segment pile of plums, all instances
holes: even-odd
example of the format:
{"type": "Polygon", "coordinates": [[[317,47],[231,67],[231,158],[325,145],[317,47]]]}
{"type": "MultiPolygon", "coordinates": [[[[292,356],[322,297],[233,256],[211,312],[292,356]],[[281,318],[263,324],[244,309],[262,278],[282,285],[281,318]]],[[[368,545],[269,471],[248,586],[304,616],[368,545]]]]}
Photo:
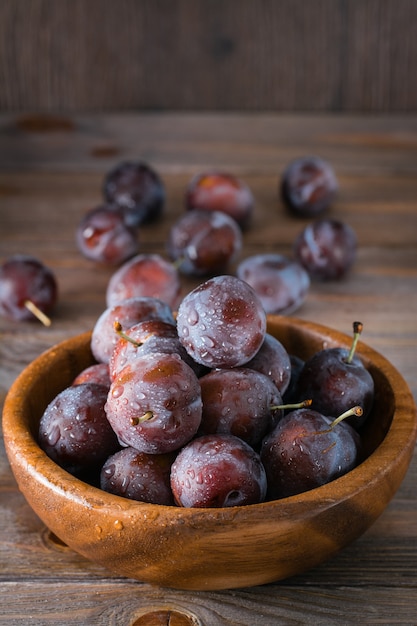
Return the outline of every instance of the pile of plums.
{"type": "Polygon", "coordinates": [[[252,504],[293,495],[322,485],[348,472],[361,461],[361,429],[372,407],[374,388],[373,379],[356,353],[356,345],[363,326],[355,321],[351,350],[327,347],[304,362],[287,352],[281,342],[267,332],[265,311],[255,291],[246,282],[235,276],[221,274],[204,281],[180,301],[176,315],[166,302],[151,296],[128,297],[109,305],[98,318],[92,332],[91,350],[96,362],[78,375],[74,381],[51,401],[40,420],[38,442],[47,455],[65,470],[113,494],[140,501],[182,507],[223,507],[252,504]]]}
{"type": "MultiPolygon", "coordinates": [[[[166,256],[140,253],[140,228],[158,220],[163,214],[166,198],[164,183],[153,167],[141,161],[122,161],[105,174],[102,187],[102,202],[84,215],[76,227],[76,241],[79,251],[90,260],[116,268],[106,294],[108,306],[121,298],[143,295],[162,299],[174,308],[178,305],[181,292],[181,275],[207,278],[229,272],[233,266],[235,275],[248,283],[256,292],[266,312],[289,315],[299,308],[307,297],[312,280],[334,280],[344,278],[355,261],[357,244],[356,234],[349,225],[339,220],[316,217],[330,207],[337,191],[337,179],[330,165],[319,157],[301,157],[290,163],[281,176],[279,188],[281,200],[292,215],[313,218],[300,232],[293,243],[293,258],[273,252],[253,255],[239,261],[243,246],[244,232],[250,227],[255,205],[254,195],[244,181],[229,173],[208,171],[193,177],[188,184],[184,196],[185,211],[170,228],[166,243],[166,256]]],[[[50,269],[37,259],[17,255],[6,260],[0,270],[0,314],[15,320],[38,318],[48,326],[50,322],[47,313],[53,309],[57,295],[56,281],[50,269]]]]}
{"type": "MultiPolygon", "coordinates": [[[[244,232],[250,227],[255,205],[255,199],[250,189],[243,180],[229,173],[209,171],[195,176],[189,181],[184,194],[185,211],[170,228],[166,244],[166,259],[159,255],[148,255],[147,263],[157,261],[162,273],[152,270],[151,276],[167,274],[167,281],[177,286],[181,274],[206,278],[228,272],[236,264],[235,274],[253,287],[267,313],[290,314],[301,306],[309,292],[311,279],[328,280],[340,279],[348,273],[355,260],[357,243],[355,231],[343,221],[328,218],[314,219],[299,234],[293,244],[293,258],[277,253],[254,254],[239,262],[243,246],[244,232]]],[[[78,247],[87,258],[112,265],[127,264],[130,268],[138,263],[142,264],[146,255],[139,254],[139,227],[160,217],[164,209],[165,195],[162,179],[150,166],[141,162],[122,162],[105,176],[103,187],[105,203],[87,213],[78,225],[76,232],[78,247]]],[[[279,188],[281,200],[292,215],[315,218],[329,208],[337,192],[337,179],[329,163],[317,157],[301,157],[291,162],[282,174],[279,188]]],[[[164,293],[159,294],[148,285],[140,292],[164,298],[164,293]]],[[[139,283],[145,273],[141,269],[139,283]]]]}
{"type": "MultiPolygon", "coordinates": [[[[324,349],[306,362],[287,352],[284,346],[266,331],[266,313],[290,314],[304,302],[312,279],[338,279],[345,275],[355,259],[356,236],[347,224],[329,219],[312,220],[294,242],[294,260],[279,254],[261,254],[239,261],[245,230],[250,227],[255,201],[246,183],[227,173],[207,172],[193,178],[186,189],[184,214],[172,225],[167,242],[167,256],[139,253],[138,229],[162,216],[166,195],[160,176],[144,162],[121,162],[106,175],[103,185],[103,203],[85,215],[75,232],[79,249],[88,259],[117,266],[106,287],[106,307],[93,328],[91,350],[96,363],[84,371],[49,404],[39,424],[39,442],[44,451],[64,469],[115,494],[152,503],[195,507],[230,506],[254,503],[295,494],[331,481],[352,469],[361,459],[360,431],[373,405],[373,379],[354,352],[362,325],[355,323],[352,351],[324,349]],[[207,278],[195,289],[182,298],[181,274],[207,278]],[[235,275],[226,273],[232,263],[237,263],[235,275]]],[[[40,260],[26,255],[14,255],[0,266],[0,315],[16,320],[40,319],[47,326],[59,292],[54,274],[40,260]]],[[[330,206],[338,187],[330,165],[317,158],[301,158],[288,165],[280,184],[281,199],[294,216],[316,216],[330,206]]]]}

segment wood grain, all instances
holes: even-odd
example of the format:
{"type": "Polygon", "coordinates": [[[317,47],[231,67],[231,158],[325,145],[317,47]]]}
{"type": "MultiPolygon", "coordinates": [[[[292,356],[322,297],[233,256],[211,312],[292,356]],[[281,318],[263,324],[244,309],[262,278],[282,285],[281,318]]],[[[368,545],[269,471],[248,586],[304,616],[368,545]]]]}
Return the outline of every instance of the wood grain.
{"type": "Polygon", "coordinates": [[[0,0],[0,108],[4,111],[27,110],[38,111],[190,110],[269,111],[347,111],[374,112],[417,111],[417,92],[414,69],[417,61],[415,29],[417,6],[413,0],[276,0],[211,0],[209,4],[204,0],[88,0],[0,0]]]}
{"type": "MultiPolygon", "coordinates": [[[[296,314],[350,333],[352,319],[360,316],[365,326],[363,340],[390,360],[404,376],[417,400],[416,363],[417,335],[417,120],[415,116],[294,115],[252,114],[159,114],[65,115],[66,123],[41,125],[42,118],[23,112],[0,115],[0,257],[22,250],[44,258],[58,274],[60,298],[51,329],[0,320],[0,405],[14,379],[31,360],[56,342],[90,328],[104,305],[103,293],[111,272],[91,265],[77,254],[73,234],[75,225],[86,209],[99,202],[103,174],[120,158],[145,158],[159,169],[167,185],[168,199],[166,214],[157,226],[142,231],[142,249],[164,252],[165,238],[171,223],[182,212],[184,187],[194,173],[207,166],[227,168],[242,176],[253,187],[257,202],[254,224],[245,235],[244,256],[265,249],[290,252],[293,236],[305,223],[289,217],[277,198],[278,177],[288,160],[302,153],[316,152],[333,162],[340,181],[340,192],[330,214],[347,220],[356,228],[360,243],[358,260],[351,275],[340,284],[314,284],[306,303],[296,314]]],[[[18,491],[0,445],[0,624],[132,624],[147,611],[172,608],[197,617],[203,625],[228,624],[399,624],[414,626],[417,588],[416,457],[392,503],[367,533],[324,565],[304,575],[276,584],[229,592],[188,593],[157,588],[118,578],[54,542],[18,491]]],[[[193,285],[186,280],[184,290],[193,285]]]]}

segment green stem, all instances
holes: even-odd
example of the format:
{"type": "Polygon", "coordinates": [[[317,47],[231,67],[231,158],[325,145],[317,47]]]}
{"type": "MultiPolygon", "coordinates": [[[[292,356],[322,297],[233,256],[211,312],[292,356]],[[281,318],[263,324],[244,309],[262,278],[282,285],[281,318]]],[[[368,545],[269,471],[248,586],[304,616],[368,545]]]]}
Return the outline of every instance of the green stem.
{"type": "Polygon", "coordinates": [[[269,408],[272,410],[279,410],[294,409],[305,408],[311,406],[312,402],[311,398],[298,403],[294,403],[279,405],[274,405],[269,408]]]}
{"type": "Polygon", "coordinates": [[[144,344],[142,344],[136,341],[131,337],[124,332],[121,325],[119,321],[115,321],[113,326],[116,333],[122,338],[128,341],[137,347],[139,347],[144,344]]]}
{"type": "Polygon", "coordinates": [[[348,417],[352,416],[356,416],[359,417],[363,415],[363,411],[362,407],[358,406],[352,407],[354,408],[349,409],[333,420],[330,425],[330,430],[334,428],[335,426],[348,417]]]}

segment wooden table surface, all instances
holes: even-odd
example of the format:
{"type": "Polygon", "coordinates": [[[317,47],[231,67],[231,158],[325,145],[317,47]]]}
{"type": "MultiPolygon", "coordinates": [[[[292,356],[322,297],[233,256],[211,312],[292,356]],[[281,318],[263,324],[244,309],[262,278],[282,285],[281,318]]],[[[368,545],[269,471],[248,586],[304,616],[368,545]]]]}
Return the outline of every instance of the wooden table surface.
{"type": "MultiPolygon", "coordinates": [[[[364,322],[363,340],[385,356],[399,369],[417,399],[417,117],[307,116],[260,114],[168,114],[90,115],[46,117],[20,113],[0,115],[0,259],[21,251],[39,257],[56,272],[61,294],[50,329],[36,323],[15,323],[0,319],[0,406],[13,380],[32,359],[58,341],[91,328],[105,306],[104,291],[113,270],[96,266],[79,255],[74,240],[75,226],[86,211],[101,202],[101,185],[105,172],[122,159],[144,159],[159,171],[167,188],[167,206],[162,220],[141,230],[141,251],[165,253],[165,241],[170,224],[183,212],[184,188],[193,174],[213,166],[237,174],[251,186],[257,203],[252,228],[245,234],[242,258],[261,250],[290,254],[293,239],[307,221],[288,216],[277,197],[278,179],[286,164],[296,156],[315,153],[331,161],[336,171],[341,189],[329,215],[347,221],[357,232],[359,243],[357,263],[348,278],[338,283],[312,284],[308,298],[296,316],[325,324],[349,334],[354,318],[364,322]]],[[[71,551],[52,537],[18,492],[1,443],[0,456],[0,624],[84,624],[168,624],[237,625],[312,624],[417,624],[417,458],[413,461],[402,485],[385,512],[363,536],[324,565],[292,579],[259,587],[217,592],[186,592],[160,588],[117,577],[71,551]]],[[[197,283],[184,280],[184,293],[197,283]]]]}

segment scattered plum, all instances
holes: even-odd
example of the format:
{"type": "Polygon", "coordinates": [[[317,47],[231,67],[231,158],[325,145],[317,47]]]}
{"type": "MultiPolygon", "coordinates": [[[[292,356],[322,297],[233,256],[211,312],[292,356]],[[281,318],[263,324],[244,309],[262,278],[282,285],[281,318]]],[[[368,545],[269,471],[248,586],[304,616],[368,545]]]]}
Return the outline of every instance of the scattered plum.
{"type": "Polygon", "coordinates": [[[76,244],[83,256],[90,260],[110,266],[119,265],[138,253],[139,246],[137,229],[127,224],[123,213],[117,206],[101,205],[87,212],[79,222],[76,229],[76,244]]]}
{"type": "Polygon", "coordinates": [[[187,210],[202,209],[213,211],[221,211],[227,214],[235,220],[242,229],[246,229],[250,223],[254,209],[254,198],[251,190],[241,179],[229,173],[217,172],[205,172],[197,175],[190,180],[186,191],[185,202],[187,210]]]}
{"type": "Polygon", "coordinates": [[[45,326],[49,326],[51,322],[49,315],[56,303],[58,294],[58,287],[54,273],[37,258],[22,254],[16,254],[6,259],[0,267],[0,315],[13,321],[29,321],[39,319],[45,326]]]}
{"type": "Polygon", "coordinates": [[[167,303],[171,308],[175,309],[179,301],[181,290],[181,285],[178,271],[174,265],[158,254],[139,254],[128,260],[115,271],[109,280],[106,291],[106,303],[108,307],[116,304],[123,300],[134,297],[150,297],[159,299],[167,303]]]}
{"type": "Polygon", "coordinates": [[[171,259],[176,262],[181,273],[194,276],[215,275],[223,272],[237,259],[242,247],[242,236],[241,231],[235,220],[224,212],[195,209],[184,214],[174,223],[170,230],[167,243],[168,253],[171,259]]]}
{"type": "Polygon", "coordinates": [[[281,198],[288,209],[293,215],[304,217],[313,217],[325,211],[332,204],[338,189],[338,183],[333,169],[329,163],[323,159],[315,156],[305,156],[294,159],[287,167],[281,177],[280,188],[281,198]]]}
{"type": "Polygon", "coordinates": [[[335,280],[340,279],[346,275],[356,259],[357,245],[357,238],[355,232],[347,223],[333,219],[320,219],[308,224],[299,234],[293,243],[294,256],[309,274],[311,278],[323,280],[335,280]]]}
{"type": "Polygon", "coordinates": [[[266,313],[273,314],[289,315],[299,308],[303,303],[310,289],[310,278],[305,269],[297,262],[281,254],[269,253],[262,253],[245,258],[237,267],[236,275],[251,286],[257,295],[266,313]]]}
{"type": "Polygon", "coordinates": [[[162,181],[156,170],[146,163],[133,161],[124,161],[119,163],[106,174],[103,184],[103,194],[107,202],[116,204],[124,210],[126,222],[134,226],[152,222],[159,218],[163,211],[165,202],[165,189],[162,181]]]}

